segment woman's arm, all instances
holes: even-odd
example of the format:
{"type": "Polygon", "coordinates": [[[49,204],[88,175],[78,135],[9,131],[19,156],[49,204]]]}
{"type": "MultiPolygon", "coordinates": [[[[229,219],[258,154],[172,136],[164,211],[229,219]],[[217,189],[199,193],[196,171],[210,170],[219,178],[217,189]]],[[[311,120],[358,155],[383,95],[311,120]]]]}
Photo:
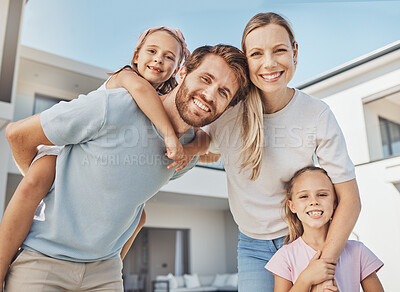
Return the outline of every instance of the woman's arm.
{"type": "MultiPolygon", "coordinates": [[[[361,203],[356,179],[354,179],[346,182],[334,184],[334,185],[338,200],[338,205],[335,211],[328,233],[322,253],[321,258],[332,258],[337,260],[340,256],[355,225],[361,210],[361,203]]],[[[323,286],[329,283],[324,283],[313,287],[312,291],[323,291],[323,286]]]]}
{"type": "MultiPolygon", "coordinates": [[[[301,273],[295,282],[293,286],[289,291],[291,292],[300,291],[308,292],[313,285],[321,283],[325,281],[334,279],[336,263],[337,261],[333,260],[323,259],[320,258],[321,254],[321,251],[317,251],[317,252],[310,261],[307,267],[301,273]]],[[[330,287],[331,289],[335,289],[335,287],[330,287]]],[[[337,290],[331,290],[336,291],[337,290]]]]}
{"type": "Polygon", "coordinates": [[[54,180],[56,156],[44,156],[33,163],[18,186],[6,209],[0,225],[0,278],[3,282],[9,266],[13,257],[25,239],[29,231],[36,210],[39,203],[46,195],[50,189],[54,180]]]}
{"type": "MultiPolygon", "coordinates": [[[[311,287],[316,284],[334,278],[336,262],[335,260],[320,259],[321,251],[317,251],[315,255],[311,259],[306,268],[301,272],[299,276],[293,284],[290,279],[286,279],[278,275],[279,274],[292,269],[293,267],[287,265],[282,261],[278,261],[276,257],[279,255],[279,250],[267,265],[266,267],[269,271],[273,273],[275,277],[275,281],[274,292],[309,292],[311,287]]],[[[329,291],[337,291],[337,288],[332,286],[329,291]]]]}
{"type": "Polygon", "coordinates": [[[115,75],[108,81],[107,86],[109,88],[126,88],[144,114],[151,120],[164,136],[167,152],[167,156],[171,159],[180,159],[183,155],[183,148],[177,136],[165,110],[161,100],[155,89],[151,85],[148,81],[138,75],[133,70],[124,69],[115,75]]]}
{"type": "Polygon", "coordinates": [[[355,225],[361,210],[361,203],[356,179],[354,179],[346,182],[334,184],[334,185],[338,200],[338,204],[328,231],[327,238],[322,253],[321,258],[332,258],[337,260],[340,256],[355,225]]]}
{"type": "Polygon", "coordinates": [[[383,286],[382,285],[375,271],[363,280],[361,281],[361,285],[364,292],[384,292],[383,286]]]}

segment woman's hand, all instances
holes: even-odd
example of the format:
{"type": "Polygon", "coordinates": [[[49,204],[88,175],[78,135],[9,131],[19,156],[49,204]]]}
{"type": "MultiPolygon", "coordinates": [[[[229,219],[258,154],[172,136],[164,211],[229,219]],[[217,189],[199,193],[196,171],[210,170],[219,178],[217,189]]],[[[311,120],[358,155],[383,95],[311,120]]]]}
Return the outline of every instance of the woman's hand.
{"type": "MultiPolygon", "coordinates": [[[[334,279],[336,265],[336,261],[332,259],[320,259],[321,251],[317,251],[317,252],[313,257],[305,270],[301,273],[299,277],[303,282],[307,283],[311,286],[313,285],[317,285],[323,282],[334,279]]],[[[329,286],[331,290],[325,290],[327,291],[337,291],[337,288],[334,290],[336,288],[332,285],[329,286]]]]}

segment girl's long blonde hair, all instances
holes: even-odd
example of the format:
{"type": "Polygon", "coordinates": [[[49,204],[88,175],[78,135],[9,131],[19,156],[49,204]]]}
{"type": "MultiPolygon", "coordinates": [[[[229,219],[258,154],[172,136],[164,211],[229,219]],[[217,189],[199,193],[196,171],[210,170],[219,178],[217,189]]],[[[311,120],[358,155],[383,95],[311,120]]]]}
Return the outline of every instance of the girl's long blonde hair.
{"type": "Polygon", "coordinates": [[[289,181],[285,183],[286,196],[283,202],[283,207],[284,215],[289,227],[289,233],[285,239],[285,244],[290,243],[297,239],[297,238],[301,237],[304,231],[302,223],[299,219],[296,214],[291,211],[289,207],[288,201],[292,199],[292,192],[293,186],[297,178],[302,174],[306,172],[313,172],[311,171],[319,172],[327,176],[332,183],[330,178],[326,171],[322,168],[314,166],[307,166],[297,171],[289,181]]]}
{"type": "MultiPolygon", "coordinates": [[[[254,180],[259,176],[261,168],[262,160],[264,139],[263,120],[263,105],[261,91],[251,83],[250,91],[246,99],[242,103],[242,132],[241,136],[242,142],[242,149],[240,154],[241,160],[240,171],[247,169],[251,169],[250,180],[254,180]]],[[[260,13],[254,16],[250,19],[245,28],[243,33],[241,46],[244,53],[246,54],[246,49],[245,42],[249,33],[258,28],[271,24],[276,24],[285,28],[289,35],[289,38],[293,47],[295,46],[295,39],[293,31],[287,20],[278,14],[270,12],[268,13],[260,13]]]]}

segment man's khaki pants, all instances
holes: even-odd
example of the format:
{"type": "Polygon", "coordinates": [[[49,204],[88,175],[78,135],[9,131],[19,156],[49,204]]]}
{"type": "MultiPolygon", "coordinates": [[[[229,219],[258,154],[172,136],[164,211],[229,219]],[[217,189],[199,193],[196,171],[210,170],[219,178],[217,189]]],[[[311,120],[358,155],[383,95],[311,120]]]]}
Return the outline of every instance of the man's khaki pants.
{"type": "Polygon", "coordinates": [[[11,265],[6,279],[5,288],[5,292],[20,292],[24,291],[35,292],[43,292],[47,291],[51,292],[68,291],[84,291],[123,292],[122,271],[122,262],[120,258],[116,258],[89,263],[80,263],[54,259],[38,253],[24,250],[11,265]]]}

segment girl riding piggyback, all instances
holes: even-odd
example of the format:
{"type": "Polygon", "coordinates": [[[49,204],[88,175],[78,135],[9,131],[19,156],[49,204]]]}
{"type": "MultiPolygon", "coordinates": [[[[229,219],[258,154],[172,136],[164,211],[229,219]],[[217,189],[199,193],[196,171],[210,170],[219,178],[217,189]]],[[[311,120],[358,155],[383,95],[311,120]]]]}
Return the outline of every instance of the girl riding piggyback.
{"type": "MultiPolygon", "coordinates": [[[[184,169],[192,156],[184,156],[183,147],[178,139],[162,104],[161,95],[168,93],[177,85],[175,77],[184,58],[187,58],[190,54],[186,46],[185,40],[179,29],[172,29],[165,27],[157,27],[146,30],[139,37],[130,66],[126,66],[111,75],[109,79],[99,89],[113,89],[123,87],[128,90],[132,97],[143,112],[163,134],[166,146],[166,155],[171,159],[175,160],[174,165],[179,165],[176,170],[184,169]]],[[[35,158],[27,171],[23,171],[25,175],[14,194],[5,212],[0,225],[0,281],[3,282],[11,261],[27,235],[39,204],[49,191],[54,181],[55,173],[56,158],[62,148],[58,146],[41,146],[35,158]]],[[[144,222],[144,214],[142,214],[141,223],[121,252],[121,258],[125,255],[144,222]]]]}
{"type": "Polygon", "coordinates": [[[286,185],[286,197],[284,201],[284,209],[289,228],[289,232],[284,243],[289,243],[279,249],[266,266],[267,270],[275,275],[275,292],[292,291],[310,291],[311,287],[329,280],[334,280],[334,285],[325,287],[324,291],[332,291],[351,292],[360,291],[360,282],[364,292],[375,292],[384,291],[376,273],[384,265],[368,248],[358,241],[349,240],[337,262],[329,259],[320,259],[321,254],[327,235],[331,219],[337,205],[337,197],[332,182],[324,169],[318,167],[310,166],[298,170],[286,185]]]}
{"type": "Polygon", "coordinates": [[[128,65],[113,73],[105,85],[107,89],[118,88],[122,87],[126,88],[145,115],[151,120],[164,136],[166,147],[168,157],[182,163],[176,170],[183,169],[189,161],[182,160],[184,156],[183,148],[164,109],[159,95],[165,94],[172,90],[177,84],[175,78],[183,59],[189,57],[190,53],[187,47],[184,36],[179,29],[173,29],[166,27],[154,27],[146,30],[139,36],[130,66],[128,65]]]}

